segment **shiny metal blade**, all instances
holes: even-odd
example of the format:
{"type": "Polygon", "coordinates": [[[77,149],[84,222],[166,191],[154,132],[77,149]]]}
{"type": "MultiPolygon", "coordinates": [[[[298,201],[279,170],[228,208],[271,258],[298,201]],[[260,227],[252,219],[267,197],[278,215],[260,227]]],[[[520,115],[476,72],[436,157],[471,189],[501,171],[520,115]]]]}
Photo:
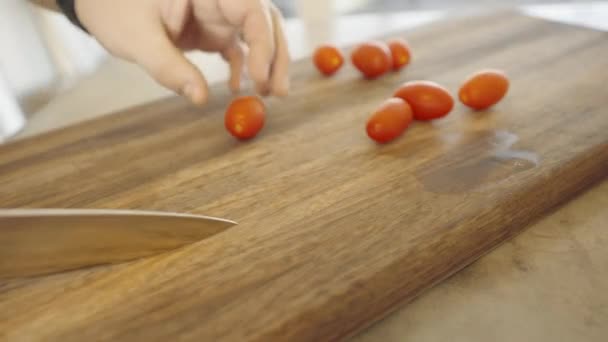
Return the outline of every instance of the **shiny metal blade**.
{"type": "Polygon", "coordinates": [[[228,229],[237,223],[231,221],[202,216],[139,211],[49,209],[42,210],[31,209],[0,210],[0,279],[4,279],[36,276],[98,265],[120,263],[158,254],[168,251],[211,237],[228,229]]]}

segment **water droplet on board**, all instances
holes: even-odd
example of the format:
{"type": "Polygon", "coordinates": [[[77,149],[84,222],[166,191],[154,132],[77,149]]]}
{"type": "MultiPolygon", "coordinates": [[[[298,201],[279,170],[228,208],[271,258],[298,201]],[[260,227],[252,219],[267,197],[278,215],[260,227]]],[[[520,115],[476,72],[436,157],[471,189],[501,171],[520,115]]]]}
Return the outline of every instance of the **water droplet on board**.
{"type": "Polygon", "coordinates": [[[416,177],[425,187],[429,191],[437,193],[460,193],[474,190],[485,184],[494,183],[507,179],[515,174],[529,170],[539,165],[539,156],[531,151],[517,150],[512,148],[519,139],[517,135],[506,131],[484,131],[471,134],[463,135],[457,139],[449,139],[450,146],[445,154],[424,164],[416,170],[416,177]]]}

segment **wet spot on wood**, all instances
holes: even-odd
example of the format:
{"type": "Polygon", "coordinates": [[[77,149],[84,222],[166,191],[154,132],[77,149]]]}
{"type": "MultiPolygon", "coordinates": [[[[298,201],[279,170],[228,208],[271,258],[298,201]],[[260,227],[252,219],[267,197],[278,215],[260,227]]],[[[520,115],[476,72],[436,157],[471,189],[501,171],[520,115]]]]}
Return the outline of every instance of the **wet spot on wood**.
{"type": "Polygon", "coordinates": [[[512,147],[520,140],[515,134],[505,131],[483,131],[477,133],[459,136],[457,139],[452,136],[444,141],[449,145],[443,155],[424,164],[416,170],[416,177],[425,187],[429,191],[437,193],[461,193],[477,189],[483,185],[502,181],[514,175],[531,169],[539,165],[539,156],[532,151],[518,150],[512,147]]]}

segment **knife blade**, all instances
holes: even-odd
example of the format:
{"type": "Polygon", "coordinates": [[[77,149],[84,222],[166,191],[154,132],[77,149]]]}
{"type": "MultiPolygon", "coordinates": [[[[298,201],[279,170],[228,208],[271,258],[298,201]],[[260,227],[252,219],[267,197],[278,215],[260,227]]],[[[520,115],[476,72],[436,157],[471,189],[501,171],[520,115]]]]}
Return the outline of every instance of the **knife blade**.
{"type": "Polygon", "coordinates": [[[0,279],[9,279],[44,275],[93,266],[120,263],[166,252],[209,238],[230,228],[237,224],[229,220],[193,215],[144,211],[49,209],[9,209],[0,211],[0,279]]]}

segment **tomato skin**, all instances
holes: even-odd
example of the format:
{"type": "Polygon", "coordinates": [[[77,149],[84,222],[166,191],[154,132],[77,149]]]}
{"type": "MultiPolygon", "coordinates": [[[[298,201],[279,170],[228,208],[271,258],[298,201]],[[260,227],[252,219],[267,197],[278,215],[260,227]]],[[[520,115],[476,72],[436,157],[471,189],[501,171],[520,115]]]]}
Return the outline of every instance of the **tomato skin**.
{"type": "Polygon", "coordinates": [[[318,70],[323,74],[327,76],[330,76],[334,74],[343,66],[344,62],[344,56],[342,52],[336,47],[331,45],[323,45],[317,48],[313,56],[313,61],[318,70]]]}
{"type": "Polygon", "coordinates": [[[469,77],[461,86],[459,92],[459,100],[465,105],[475,110],[484,110],[495,105],[503,99],[509,90],[510,83],[508,77],[504,72],[499,70],[487,69],[478,72],[469,77]]]}
{"type": "Polygon", "coordinates": [[[359,45],[353,50],[351,57],[352,62],[357,69],[368,79],[374,79],[388,72],[391,68],[393,64],[390,51],[387,45],[381,42],[367,42],[359,45]]]}
{"type": "Polygon", "coordinates": [[[410,64],[412,57],[411,49],[408,43],[403,39],[393,39],[388,42],[388,45],[392,55],[393,64],[392,68],[396,71],[400,70],[410,64]]]}
{"type": "Polygon", "coordinates": [[[415,120],[427,121],[438,119],[446,116],[451,112],[454,107],[454,100],[447,89],[434,82],[426,81],[411,81],[403,84],[396,92],[394,96],[402,99],[409,103],[412,108],[415,120]]]}
{"type": "Polygon", "coordinates": [[[229,106],[225,115],[225,126],[229,133],[238,139],[245,140],[255,137],[263,127],[265,122],[265,106],[261,99],[255,96],[246,96],[235,99],[229,106]]]}
{"type": "Polygon", "coordinates": [[[383,103],[372,115],[368,120],[366,127],[367,133],[369,137],[379,143],[384,144],[389,142],[399,137],[409,126],[413,120],[413,115],[412,110],[409,104],[400,98],[391,98],[383,103]]]}

